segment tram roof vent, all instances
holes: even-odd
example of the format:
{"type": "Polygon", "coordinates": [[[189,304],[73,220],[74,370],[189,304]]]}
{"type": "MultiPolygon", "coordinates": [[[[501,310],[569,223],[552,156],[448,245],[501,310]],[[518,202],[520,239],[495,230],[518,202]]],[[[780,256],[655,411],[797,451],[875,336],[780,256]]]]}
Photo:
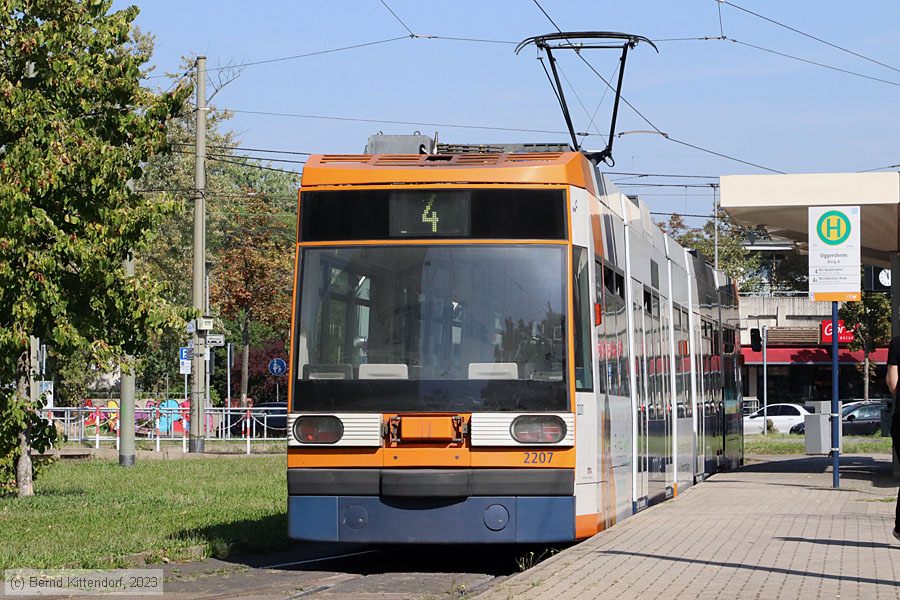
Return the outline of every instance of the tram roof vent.
{"type": "Polygon", "coordinates": [[[323,155],[321,159],[321,163],[326,164],[366,164],[369,160],[370,157],[365,155],[323,155]]]}
{"type": "Polygon", "coordinates": [[[460,167],[483,166],[502,166],[512,163],[550,163],[558,161],[564,154],[560,152],[529,152],[525,153],[471,153],[449,154],[428,154],[424,155],[408,154],[360,155],[323,155],[319,164],[332,165],[355,165],[377,167],[460,167]]]}

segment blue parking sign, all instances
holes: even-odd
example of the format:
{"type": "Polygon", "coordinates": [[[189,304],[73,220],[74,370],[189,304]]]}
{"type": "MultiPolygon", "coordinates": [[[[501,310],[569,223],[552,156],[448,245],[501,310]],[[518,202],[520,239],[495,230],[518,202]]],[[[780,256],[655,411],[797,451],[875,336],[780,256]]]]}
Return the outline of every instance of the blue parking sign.
{"type": "Polygon", "coordinates": [[[190,353],[190,348],[188,347],[180,347],[179,350],[179,360],[188,360],[191,358],[190,353]]]}

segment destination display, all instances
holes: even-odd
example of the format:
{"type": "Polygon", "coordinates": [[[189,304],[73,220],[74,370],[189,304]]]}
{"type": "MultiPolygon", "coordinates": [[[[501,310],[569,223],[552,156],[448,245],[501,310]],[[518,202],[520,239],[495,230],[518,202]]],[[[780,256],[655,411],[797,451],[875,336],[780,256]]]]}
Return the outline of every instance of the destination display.
{"type": "Polygon", "coordinates": [[[458,189],[420,189],[390,189],[327,191],[305,191],[301,193],[299,222],[300,242],[443,238],[564,240],[567,234],[565,190],[496,188],[458,189]]]}
{"type": "Polygon", "coordinates": [[[436,191],[425,194],[393,193],[389,201],[390,237],[466,237],[470,235],[470,194],[465,191],[436,191]]]}

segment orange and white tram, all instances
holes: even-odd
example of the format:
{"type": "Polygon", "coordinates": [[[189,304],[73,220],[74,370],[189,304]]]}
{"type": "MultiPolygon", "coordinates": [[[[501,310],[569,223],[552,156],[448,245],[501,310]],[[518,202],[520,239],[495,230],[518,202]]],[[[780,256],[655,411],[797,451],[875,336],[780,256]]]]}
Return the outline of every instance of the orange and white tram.
{"type": "Polygon", "coordinates": [[[309,158],[300,190],[288,416],[288,532],[293,539],[348,542],[458,543],[545,543],[585,538],[650,505],[672,496],[719,469],[736,467],[742,461],[737,296],[731,281],[657,229],[642,201],[620,193],[580,152],[421,155],[322,155],[309,158]]]}

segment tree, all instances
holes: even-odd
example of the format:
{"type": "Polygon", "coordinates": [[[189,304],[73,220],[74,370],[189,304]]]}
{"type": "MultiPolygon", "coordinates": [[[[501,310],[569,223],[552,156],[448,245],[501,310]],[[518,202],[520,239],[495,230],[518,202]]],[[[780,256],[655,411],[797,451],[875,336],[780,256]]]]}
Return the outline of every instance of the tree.
{"type": "MultiPolygon", "coordinates": [[[[239,142],[227,126],[230,114],[210,104],[207,121],[207,258],[213,263],[210,272],[211,314],[221,318],[216,327],[223,325],[228,341],[237,341],[249,337],[249,344],[255,346],[287,333],[286,321],[271,324],[281,331],[276,331],[260,321],[250,321],[249,336],[241,331],[240,313],[219,310],[220,290],[231,284],[226,280],[235,273],[223,271],[221,253],[241,244],[242,226],[250,223],[242,218],[247,212],[261,209],[271,212],[270,223],[263,226],[259,234],[286,248],[286,261],[290,262],[295,234],[298,176],[269,169],[258,161],[235,153],[239,142]]],[[[137,268],[147,272],[164,286],[166,298],[174,304],[185,307],[181,314],[190,319],[192,251],[191,191],[194,180],[194,115],[187,105],[183,117],[169,121],[167,136],[175,152],[153,157],[146,167],[142,188],[161,201],[171,199],[180,209],[167,216],[159,223],[151,251],[145,253],[137,268]]],[[[185,344],[184,329],[172,327],[166,330],[142,358],[138,368],[138,381],[143,390],[161,390],[168,375],[174,382],[179,379],[176,357],[178,347],[185,344]]],[[[290,302],[280,295],[256,298],[255,312],[261,315],[284,314],[290,302]]],[[[214,387],[219,383],[223,398],[225,385],[218,368],[210,380],[214,387]]],[[[181,72],[189,71],[194,59],[184,58],[181,72]]],[[[234,75],[217,81],[214,88],[221,89],[234,75]]]]}
{"type": "Polygon", "coordinates": [[[850,349],[855,351],[862,350],[864,354],[863,374],[864,390],[864,400],[869,400],[870,366],[869,355],[879,346],[886,346],[891,337],[891,308],[890,301],[885,294],[874,292],[863,292],[860,301],[844,303],[839,310],[839,318],[843,319],[846,327],[854,331],[854,341],[849,344],[850,349]]]}
{"type": "Polygon", "coordinates": [[[136,38],[132,23],[139,11],[134,7],[110,13],[111,0],[70,0],[64,1],[0,0],[0,165],[0,382],[16,382],[15,389],[0,389],[0,486],[17,488],[20,496],[33,495],[31,449],[44,450],[54,439],[54,430],[30,402],[26,391],[30,370],[28,346],[30,335],[45,339],[59,351],[85,354],[95,365],[110,365],[126,354],[140,354],[154,334],[175,317],[169,305],[160,298],[160,287],[145,274],[127,278],[122,260],[146,247],[148,235],[173,205],[131,191],[127,182],[140,180],[143,165],[155,154],[166,150],[166,123],[178,113],[190,90],[182,85],[170,93],[156,94],[141,86],[142,68],[149,58],[148,48],[136,38]]]}
{"type": "Polygon", "coordinates": [[[248,396],[251,323],[261,322],[280,327],[285,338],[290,317],[290,295],[293,252],[291,238],[287,233],[293,227],[293,218],[289,225],[264,196],[248,194],[243,200],[243,210],[235,214],[233,227],[226,235],[219,253],[211,296],[223,315],[238,322],[241,346],[241,381],[240,394],[242,406],[246,406],[248,396]]]}
{"type": "MultiPolygon", "coordinates": [[[[761,283],[756,273],[759,265],[758,258],[748,251],[742,243],[746,236],[748,229],[734,223],[726,212],[720,208],[718,223],[719,228],[718,245],[719,268],[739,284],[741,291],[757,289],[761,283]]],[[[712,263],[715,255],[715,219],[710,219],[700,228],[692,228],[687,226],[682,216],[675,213],[665,222],[658,222],[657,226],[684,247],[697,250],[712,263]]]]}

